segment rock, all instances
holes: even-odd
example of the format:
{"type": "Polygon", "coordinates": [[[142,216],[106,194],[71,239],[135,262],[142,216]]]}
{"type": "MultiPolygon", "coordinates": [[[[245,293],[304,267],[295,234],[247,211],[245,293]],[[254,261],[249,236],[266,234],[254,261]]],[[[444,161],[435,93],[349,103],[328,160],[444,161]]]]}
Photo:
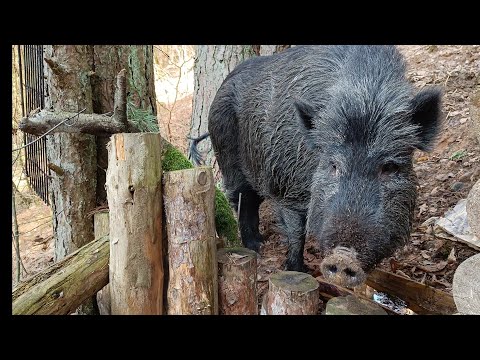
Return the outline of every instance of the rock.
{"type": "Polygon", "coordinates": [[[479,143],[480,143],[480,91],[479,89],[470,99],[470,108],[469,106],[471,118],[472,129],[479,143]]]}
{"type": "Polygon", "coordinates": [[[472,188],[469,193],[467,197],[467,201],[466,208],[468,223],[474,235],[480,238],[480,181],[479,179],[472,188]]]}
{"type": "Polygon", "coordinates": [[[435,178],[436,180],[444,182],[442,181],[444,181],[448,179],[448,175],[446,174],[438,174],[440,175],[436,175],[435,178]]]}
{"type": "Polygon", "coordinates": [[[460,182],[457,182],[453,183],[450,187],[450,188],[453,192],[457,192],[464,188],[464,183],[460,182]]]}
{"type": "Polygon", "coordinates": [[[467,182],[471,181],[471,178],[474,173],[473,171],[468,171],[459,177],[459,182],[467,182]]]}
{"type": "Polygon", "coordinates": [[[480,315],[480,254],[476,254],[463,262],[459,265],[454,275],[453,282],[453,297],[459,313],[474,315],[472,314],[480,315]]]}
{"type": "Polygon", "coordinates": [[[386,311],[382,309],[379,305],[356,297],[351,295],[347,295],[349,296],[332,298],[327,302],[325,314],[328,315],[387,315],[386,311]]]}

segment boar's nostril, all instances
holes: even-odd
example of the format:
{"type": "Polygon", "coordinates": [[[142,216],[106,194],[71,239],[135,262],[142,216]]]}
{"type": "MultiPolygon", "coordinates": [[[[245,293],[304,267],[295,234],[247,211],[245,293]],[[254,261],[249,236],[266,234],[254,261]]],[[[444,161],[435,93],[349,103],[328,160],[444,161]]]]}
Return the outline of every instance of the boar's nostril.
{"type": "Polygon", "coordinates": [[[338,270],[336,266],[334,265],[328,265],[327,268],[327,270],[333,274],[335,274],[338,270]]]}
{"type": "Polygon", "coordinates": [[[349,268],[345,268],[347,269],[344,269],[344,273],[348,276],[354,278],[357,274],[356,272],[349,268]]]}

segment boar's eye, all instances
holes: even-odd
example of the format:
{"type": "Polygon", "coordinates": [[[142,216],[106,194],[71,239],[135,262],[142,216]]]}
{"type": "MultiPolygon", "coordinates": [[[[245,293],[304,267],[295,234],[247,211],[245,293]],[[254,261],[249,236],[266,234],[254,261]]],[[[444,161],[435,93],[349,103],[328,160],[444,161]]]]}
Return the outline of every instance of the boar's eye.
{"type": "Polygon", "coordinates": [[[399,170],[399,165],[396,164],[392,162],[388,162],[388,163],[383,164],[380,171],[380,175],[383,176],[387,176],[391,175],[395,173],[399,170]]]}

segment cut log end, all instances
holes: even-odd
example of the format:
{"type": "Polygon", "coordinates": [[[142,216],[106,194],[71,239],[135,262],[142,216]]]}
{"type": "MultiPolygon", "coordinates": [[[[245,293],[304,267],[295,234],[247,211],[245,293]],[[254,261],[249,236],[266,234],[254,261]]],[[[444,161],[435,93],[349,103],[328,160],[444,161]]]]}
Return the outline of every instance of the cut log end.
{"type": "Polygon", "coordinates": [[[311,275],[304,273],[292,271],[282,271],[275,274],[270,277],[270,281],[275,287],[283,289],[285,291],[297,292],[301,293],[313,291],[318,288],[318,282],[311,275]]]}
{"type": "Polygon", "coordinates": [[[379,306],[373,303],[356,297],[349,294],[348,296],[332,298],[327,302],[325,314],[328,315],[387,315],[387,313],[379,306]]]}
{"type": "Polygon", "coordinates": [[[318,313],[320,301],[319,296],[319,286],[317,281],[310,275],[305,273],[290,271],[281,271],[271,276],[269,280],[269,288],[263,304],[262,314],[273,315],[315,315],[318,313]]]}

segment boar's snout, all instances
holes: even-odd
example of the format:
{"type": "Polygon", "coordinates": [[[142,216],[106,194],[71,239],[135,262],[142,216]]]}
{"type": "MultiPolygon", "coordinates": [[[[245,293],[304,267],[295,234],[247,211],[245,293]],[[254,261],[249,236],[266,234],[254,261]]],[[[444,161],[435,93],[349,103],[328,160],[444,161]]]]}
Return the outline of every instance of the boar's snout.
{"type": "Polygon", "coordinates": [[[366,273],[362,270],[360,262],[357,258],[354,250],[344,247],[339,246],[334,249],[332,254],[326,257],[321,264],[321,269],[322,273],[327,280],[345,287],[353,287],[362,284],[366,278],[366,273]]]}

